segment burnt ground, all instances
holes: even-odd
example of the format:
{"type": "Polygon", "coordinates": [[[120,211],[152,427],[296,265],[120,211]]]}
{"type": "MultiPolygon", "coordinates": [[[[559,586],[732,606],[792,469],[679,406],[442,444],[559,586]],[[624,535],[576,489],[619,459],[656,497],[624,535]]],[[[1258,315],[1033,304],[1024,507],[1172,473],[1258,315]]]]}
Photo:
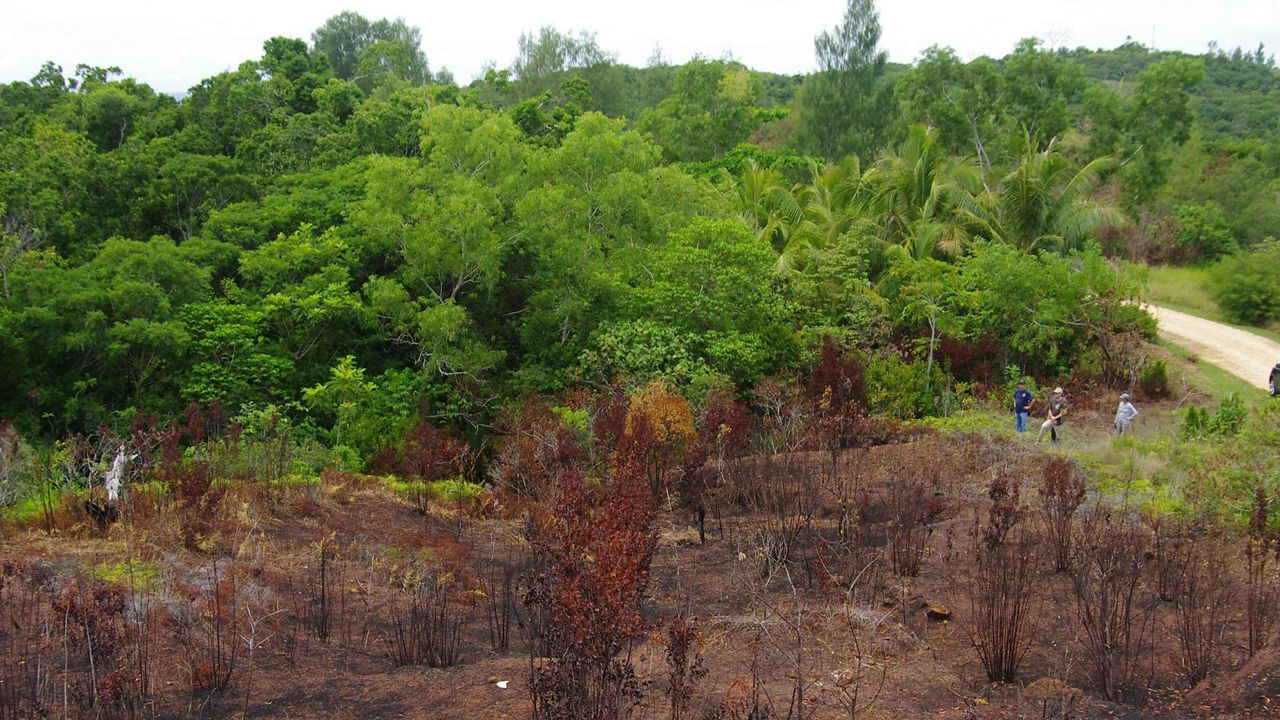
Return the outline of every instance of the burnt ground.
{"type": "MultiPolygon", "coordinates": [[[[689,717],[747,717],[748,707],[772,707],[771,717],[849,718],[847,695],[857,687],[868,718],[1276,717],[1280,648],[1245,661],[1242,618],[1230,617],[1226,658],[1215,674],[1192,695],[1182,673],[1172,605],[1156,602],[1148,615],[1151,646],[1127,704],[1101,701],[1091,677],[1069,576],[1038,567],[1031,645],[1014,684],[988,684],[971,642],[967,586],[974,526],[986,511],[984,495],[993,465],[1024,468],[1023,503],[1032,503],[1041,454],[1028,444],[939,436],[842,454],[832,475],[824,452],[739,461],[728,473],[742,477],[712,500],[706,543],[700,545],[689,512],[667,508],[660,516],[646,610],[654,635],[631,651],[639,681],[634,717],[668,718],[664,653],[658,641],[662,622],[681,612],[699,619],[706,676],[695,691],[689,717]],[[895,576],[886,559],[891,487],[912,472],[928,474],[929,531],[917,577],[895,576]],[[841,542],[832,477],[856,476],[857,528],[841,542]],[[761,547],[765,533],[805,516],[788,561],[770,566],[761,547]],[[750,497],[744,485],[763,482],[790,490],[784,508],[750,497]],[[792,706],[797,677],[803,678],[801,711],[792,706]]],[[[155,579],[131,594],[163,607],[198,601],[216,562],[223,578],[236,578],[240,618],[231,630],[241,641],[231,683],[221,694],[190,691],[191,655],[160,620],[153,628],[151,695],[141,717],[521,718],[529,716],[527,681],[531,662],[520,626],[510,629],[510,649],[495,652],[479,589],[525,556],[518,507],[441,508],[426,516],[375,480],[329,477],[323,484],[266,504],[253,491],[228,491],[195,549],[181,547],[163,509],[129,518],[102,534],[71,515],[51,537],[38,528],[6,530],[0,553],[13,566],[5,599],[13,603],[23,569],[47,579],[25,591],[36,595],[58,578],[87,578],[86,569],[130,560],[158,568],[155,579]],[[455,609],[465,620],[456,664],[447,668],[397,667],[391,660],[400,589],[412,568],[439,568],[458,589],[455,609]],[[329,585],[326,639],[319,639],[313,621],[321,546],[329,585]],[[251,661],[245,648],[251,633],[259,642],[251,661]],[[261,629],[252,634],[244,618],[258,617],[261,629]]]]}

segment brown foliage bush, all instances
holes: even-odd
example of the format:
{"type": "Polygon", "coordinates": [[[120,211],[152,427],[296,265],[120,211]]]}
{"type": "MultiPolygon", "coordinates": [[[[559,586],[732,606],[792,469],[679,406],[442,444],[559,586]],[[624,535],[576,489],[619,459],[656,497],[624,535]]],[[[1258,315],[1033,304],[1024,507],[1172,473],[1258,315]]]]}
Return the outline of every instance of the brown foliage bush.
{"type": "Polygon", "coordinates": [[[866,415],[867,399],[863,367],[856,355],[841,353],[831,336],[824,337],[819,361],[810,372],[806,388],[807,394],[814,406],[814,411],[825,443],[830,446],[848,447],[852,445],[857,421],[866,415]]]}
{"type": "Polygon", "coordinates": [[[701,650],[703,642],[702,630],[696,618],[679,615],[668,624],[662,639],[667,669],[667,690],[670,703],[670,720],[684,720],[689,710],[691,701],[698,682],[706,676],[707,672],[701,650]]]}
{"type": "Polygon", "coordinates": [[[999,341],[988,334],[976,340],[964,340],[941,334],[938,339],[937,353],[939,360],[947,365],[951,373],[955,378],[985,385],[990,385],[998,382],[1001,369],[1000,361],[1003,349],[999,341]]]}
{"type": "Polygon", "coordinates": [[[641,392],[633,396],[625,419],[623,433],[618,442],[618,453],[631,453],[641,461],[651,492],[656,495],[666,489],[668,471],[674,468],[697,437],[690,404],[664,381],[653,381],[641,392]]]}
{"type": "Polygon", "coordinates": [[[1054,572],[1064,572],[1069,569],[1072,547],[1074,515],[1085,498],[1085,485],[1082,473],[1072,459],[1064,455],[1050,456],[1044,467],[1039,492],[1039,508],[1052,554],[1054,572]]]}
{"type": "Polygon", "coordinates": [[[498,417],[494,429],[499,438],[491,463],[490,477],[495,487],[527,498],[543,499],[555,478],[563,469],[580,460],[582,455],[575,434],[541,397],[530,395],[525,397],[517,407],[506,410],[498,417]]]}
{"type": "Polygon", "coordinates": [[[404,435],[400,455],[400,475],[419,481],[411,485],[411,497],[417,510],[426,515],[432,497],[428,485],[430,483],[463,475],[470,466],[472,454],[466,444],[455,439],[433,425],[424,412],[412,429],[404,435]]]}
{"type": "Polygon", "coordinates": [[[539,637],[531,645],[531,671],[529,679],[534,718],[615,718],[623,715],[636,681],[629,654],[633,642],[645,635],[648,626],[640,609],[656,539],[652,525],[656,506],[645,472],[645,447],[620,440],[612,478],[594,489],[574,467],[561,471],[549,498],[527,525],[538,571],[533,577],[526,602],[542,619],[534,623],[539,637]],[[546,656],[546,662],[534,662],[534,655],[546,656]]]}

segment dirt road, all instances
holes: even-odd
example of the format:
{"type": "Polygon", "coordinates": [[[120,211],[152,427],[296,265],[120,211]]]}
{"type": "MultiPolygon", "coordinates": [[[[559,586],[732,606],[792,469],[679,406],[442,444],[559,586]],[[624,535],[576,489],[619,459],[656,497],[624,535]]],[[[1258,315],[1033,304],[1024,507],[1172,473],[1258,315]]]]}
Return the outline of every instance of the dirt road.
{"type": "Polygon", "coordinates": [[[1280,361],[1280,343],[1233,327],[1180,312],[1148,304],[1147,309],[1155,316],[1159,324],[1159,334],[1167,340],[1192,352],[1200,358],[1229,372],[1262,389],[1267,389],[1267,377],[1272,367],[1280,361]]]}

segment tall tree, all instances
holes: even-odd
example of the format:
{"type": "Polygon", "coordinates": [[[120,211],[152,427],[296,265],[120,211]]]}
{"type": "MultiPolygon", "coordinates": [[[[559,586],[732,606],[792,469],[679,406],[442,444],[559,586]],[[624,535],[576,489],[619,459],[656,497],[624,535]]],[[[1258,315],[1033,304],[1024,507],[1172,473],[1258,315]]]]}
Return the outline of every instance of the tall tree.
{"type": "Polygon", "coordinates": [[[665,158],[678,161],[706,161],[723,154],[749,137],[767,117],[757,106],[760,94],[759,84],[747,68],[739,63],[696,57],[676,71],[673,92],[654,109],[646,112],[636,125],[639,130],[651,134],[663,149],[665,158]]]}
{"type": "Polygon", "coordinates": [[[612,62],[614,58],[599,47],[594,34],[584,31],[563,33],[551,26],[545,26],[536,33],[522,33],[519,39],[519,52],[511,67],[516,77],[516,86],[521,97],[532,97],[552,89],[559,75],[572,68],[587,68],[612,62]]]}
{"type": "Polygon", "coordinates": [[[1043,150],[1069,127],[1068,104],[1077,100],[1084,87],[1083,73],[1080,66],[1044,49],[1039,39],[1027,38],[1019,42],[1013,53],[1004,60],[1002,103],[1005,111],[1006,135],[1012,142],[1015,150],[1023,136],[1028,137],[1037,150],[1043,150]]]}
{"type": "Polygon", "coordinates": [[[842,24],[817,36],[815,42],[818,70],[805,81],[798,94],[798,124],[795,143],[803,150],[833,159],[852,154],[866,159],[882,146],[890,106],[888,88],[882,83],[887,59],[886,53],[878,48],[881,31],[880,21],[873,0],[849,0],[842,24]]]}
{"type": "Polygon", "coordinates": [[[402,18],[391,20],[384,18],[372,22],[361,14],[351,11],[346,11],[330,18],[312,33],[312,41],[315,51],[327,57],[336,76],[348,80],[356,80],[363,71],[373,70],[382,73],[388,72],[416,84],[421,84],[430,78],[426,55],[421,46],[421,33],[418,27],[407,25],[402,18]]]}
{"type": "Polygon", "coordinates": [[[972,153],[988,169],[992,166],[988,147],[998,135],[997,126],[1003,107],[1003,82],[997,62],[983,56],[967,64],[963,63],[952,48],[932,46],[926,50],[913,68],[904,74],[895,86],[895,96],[900,101],[907,120],[919,122],[937,129],[940,135],[939,139],[948,152],[958,155],[972,153]]]}

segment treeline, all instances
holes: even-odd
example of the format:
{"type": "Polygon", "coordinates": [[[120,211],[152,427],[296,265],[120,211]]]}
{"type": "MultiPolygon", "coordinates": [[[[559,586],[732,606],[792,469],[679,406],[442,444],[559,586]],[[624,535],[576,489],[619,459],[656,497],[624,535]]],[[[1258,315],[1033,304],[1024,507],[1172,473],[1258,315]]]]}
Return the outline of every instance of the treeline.
{"type": "Polygon", "coordinates": [[[820,71],[802,79],[758,73],[730,60],[697,59],[676,68],[656,58],[643,70],[619,65],[589,34],[545,30],[521,38],[516,62],[463,86],[429,67],[416,28],[344,12],[304,40],[272,37],[259,58],[203,81],[179,102],[111,69],[80,66],[71,78],[49,63],[30,81],[0,86],[0,281],[0,414],[45,435],[125,422],[136,412],[173,415],[189,402],[217,400],[242,412],[278,410],[305,432],[370,454],[409,427],[423,401],[439,420],[475,427],[520,394],[661,377],[699,394],[792,373],[811,362],[824,335],[865,356],[873,405],[904,418],[943,411],[954,398],[951,379],[998,383],[1008,367],[1049,376],[1074,370],[1115,380],[1133,374],[1125,344],[1151,324],[1123,302],[1139,291],[1134,277],[1103,254],[1157,257],[1218,252],[1185,234],[1189,211],[1227,228],[1229,247],[1279,233],[1280,215],[1264,201],[1277,185],[1276,144],[1263,137],[1216,145],[1201,142],[1195,92],[1212,60],[1168,57],[1150,63],[1123,89],[1087,81],[1082,62],[1027,40],[1004,59],[961,62],[946,49],[931,49],[911,68],[891,68],[877,47],[880,27],[871,2],[852,0],[843,22],[817,37],[820,71]]]}

